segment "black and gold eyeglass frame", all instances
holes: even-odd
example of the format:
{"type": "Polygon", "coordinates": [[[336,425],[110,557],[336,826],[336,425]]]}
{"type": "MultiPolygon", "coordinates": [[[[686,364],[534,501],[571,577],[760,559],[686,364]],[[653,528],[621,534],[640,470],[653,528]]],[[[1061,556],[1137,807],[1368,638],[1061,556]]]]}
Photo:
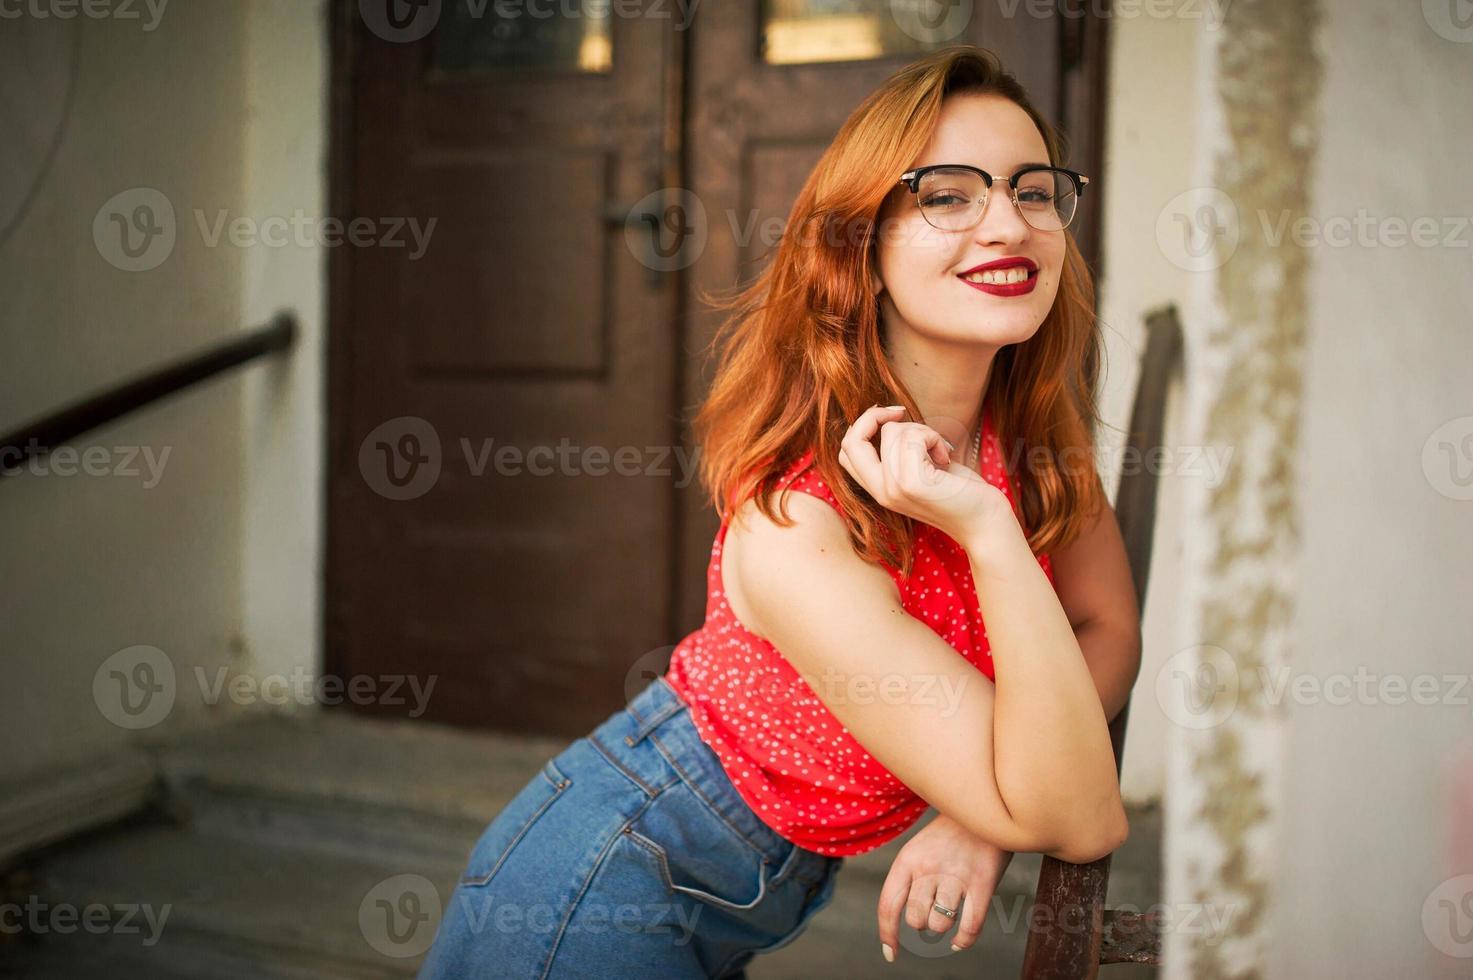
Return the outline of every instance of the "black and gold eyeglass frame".
{"type": "MultiPolygon", "coordinates": [[[[969,165],[935,164],[906,171],[897,181],[913,193],[924,218],[932,227],[947,231],[969,231],[981,221],[995,177],[983,170],[969,165]]],[[[1078,201],[1091,178],[1072,170],[1041,164],[1026,164],[1006,180],[1012,202],[1029,225],[1039,231],[1059,231],[1068,227],[1077,212],[1078,201]]]]}

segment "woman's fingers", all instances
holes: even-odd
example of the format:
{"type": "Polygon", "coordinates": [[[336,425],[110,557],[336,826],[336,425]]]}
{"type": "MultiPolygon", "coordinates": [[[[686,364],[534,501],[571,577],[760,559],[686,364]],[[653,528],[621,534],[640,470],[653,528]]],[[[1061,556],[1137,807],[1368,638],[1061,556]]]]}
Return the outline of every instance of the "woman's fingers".
{"type": "MultiPolygon", "coordinates": [[[[979,937],[984,923],[988,903],[990,896],[984,891],[974,887],[967,890],[961,906],[958,910],[958,932],[952,939],[950,944],[963,950],[971,947],[979,937]]],[[[958,906],[944,903],[950,909],[958,906]]]]}
{"type": "Polygon", "coordinates": [[[935,933],[941,934],[950,930],[959,917],[963,896],[963,889],[959,880],[951,876],[943,876],[937,883],[932,901],[927,905],[928,915],[926,928],[935,933]],[[956,912],[957,916],[948,917],[935,909],[937,904],[956,912]]]}
{"type": "Polygon", "coordinates": [[[901,921],[916,931],[928,930],[942,936],[956,926],[957,930],[949,944],[959,949],[968,949],[977,942],[984,924],[990,893],[985,881],[975,881],[968,885],[952,874],[930,874],[913,876],[897,864],[893,866],[882,887],[878,909],[880,939],[894,951],[899,951],[899,925],[901,921]],[[935,910],[936,903],[957,912],[955,918],[946,916],[935,910]]]}
{"type": "Polygon", "coordinates": [[[905,908],[905,922],[912,928],[918,931],[928,928],[937,887],[937,878],[933,875],[927,875],[913,880],[905,908]]]}
{"type": "Polygon", "coordinates": [[[884,422],[899,419],[904,413],[904,407],[874,406],[862,413],[851,425],[841,443],[840,461],[854,478],[873,493],[874,488],[883,486],[883,473],[879,452],[872,441],[876,433],[881,431],[884,422]]]}
{"type": "Polygon", "coordinates": [[[878,919],[878,929],[881,941],[892,953],[885,958],[890,961],[899,947],[899,925],[902,913],[905,909],[911,890],[912,879],[908,871],[904,870],[901,861],[893,864],[883,884],[877,909],[878,919]]]}

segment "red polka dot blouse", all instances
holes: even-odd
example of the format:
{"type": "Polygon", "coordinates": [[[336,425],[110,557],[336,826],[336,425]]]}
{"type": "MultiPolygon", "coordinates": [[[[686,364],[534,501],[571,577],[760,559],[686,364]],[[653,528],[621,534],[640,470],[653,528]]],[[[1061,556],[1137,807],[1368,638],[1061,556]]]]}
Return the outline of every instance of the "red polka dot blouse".
{"type": "MultiPolygon", "coordinates": [[[[723,521],[715,536],[707,573],[708,599],[704,624],[677,644],[664,677],[690,707],[690,716],[703,741],[714,750],[739,793],[756,814],[780,835],[806,849],[830,856],[856,855],[875,849],[907,830],[929,806],[879,762],[849,732],[773,644],[747,630],[734,615],[722,592],[721,553],[728,522],[723,521]]],[[[967,555],[957,541],[935,528],[918,522],[913,571],[908,579],[888,563],[884,566],[895,581],[906,612],[926,624],[990,679],[995,675],[967,555]]],[[[980,472],[1018,507],[989,415],[984,410],[980,472]]],[[[841,504],[810,464],[814,453],[810,449],[785,472],[778,485],[819,497],[842,511],[841,504]]],[[[1047,554],[1038,559],[1051,583],[1054,575],[1047,554]]]]}

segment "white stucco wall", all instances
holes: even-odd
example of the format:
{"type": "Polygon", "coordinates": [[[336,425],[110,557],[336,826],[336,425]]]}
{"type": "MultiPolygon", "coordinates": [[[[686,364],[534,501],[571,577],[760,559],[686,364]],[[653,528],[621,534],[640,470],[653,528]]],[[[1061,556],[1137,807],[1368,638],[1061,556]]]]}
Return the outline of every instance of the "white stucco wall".
{"type": "Polygon", "coordinates": [[[1328,236],[1362,207],[1372,220],[1362,244],[1311,243],[1310,313],[1300,487],[1303,559],[1291,677],[1304,679],[1306,695],[1283,698],[1287,729],[1282,826],[1270,977],[1467,977],[1473,971],[1473,879],[1453,880],[1473,873],[1473,801],[1453,799],[1455,779],[1473,789],[1473,601],[1473,227],[1473,112],[1473,26],[1447,37],[1432,28],[1450,5],[1405,6],[1326,3],[1323,98],[1312,216],[1328,236]],[[1428,218],[1436,228],[1425,247],[1410,243],[1393,222],[1428,218]],[[1411,697],[1424,674],[1431,704],[1411,697]],[[1461,958],[1440,958],[1439,945],[1461,950],[1461,958]],[[1360,694],[1357,672],[1376,678],[1360,694]]]}
{"type": "MultiPolygon", "coordinates": [[[[1104,272],[1099,285],[1102,328],[1106,346],[1106,367],[1100,408],[1108,427],[1100,433],[1100,472],[1112,497],[1125,461],[1122,453],[1138,376],[1139,359],[1145,348],[1145,315],[1166,304],[1175,303],[1181,312],[1186,343],[1190,349],[1197,332],[1186,311],[1193,273],[1172,260],[1175,254],[1158,246],[1158,219],[1173,199],[1190,188],[1196,133],[1194,79],[1198,55],[1196,38],[1207,26],[1195,17],[1142,15],[1116,17],[1110,24],[1110,64],[1104,173],[1102,180],[1104,272]]],[[[1167,721],[1151,681],[1177,648],[1181,586],[1181,499],[1193,482],[1205,479],[1200,463],[1183,451],[1182,393],[1178,385],[1168,402],[1167,452],[1161,459],[1154,547],[1143,621],[1143,659],[1141,679],[1132,698],[1121,790],[1131,803],[1159,799],[1163,794],[1167,721]]]]}
{"type": "MultiPolygon", "coordinates": [[[[295,310],[301,333],[291,360],[249,373],[243,384],[245,483],[242,615],[252,670],[262,678],[321,670],[326,398],[326,284],[330,237],[310,232],[290,235],[286,245],[247,247],[242,258],[242,306],[246,322],[261,323],[282,307],[295,310]]],[[[244,194],[250,214],[260,219],[305,217],[316,223],[327,214],[329,109],[328,3],[324,0],[252,0],[246,26],[250,69],[247,75],[244,194]]]]}
{"type": "Polygon", "coordinates": [[[0,229],[23,213],[0,253],[0,431],[256,325],[282,306],[295,307],[306,336],[289,364],[258,365],[208,383],[77,440],[95,450],[93,475],[65,468],[65,456],[0,482],[0,653],[7,668],[0,703],[6,745],[22,747],[0,758],[0,776],[88,761],[134,738],[201,720],[233,707],[228,696],[211,709],[194,670],[213,683],[220,667],[257,673],[315,670],[319,661],[323,288],[320,250],[210,243],[207,229],[219,214],[254,219],[323,210],[327,41],[322,2],[172,3],[156,19],[25,14],[0,23],[0,80],[26,98],[4,99],[6,141],[0,229]],[[163,234],[135,263],[120,250],[113,213],[128,221],[141,203],[163,234]],[[144,716],[119,711],[120,679],[149,678],[163,687],[144,716]],[[135,675],[140,656],[153,656],[152,675],[135,675]],[[140,644],[163,652],[112,656],[140,644]]]}

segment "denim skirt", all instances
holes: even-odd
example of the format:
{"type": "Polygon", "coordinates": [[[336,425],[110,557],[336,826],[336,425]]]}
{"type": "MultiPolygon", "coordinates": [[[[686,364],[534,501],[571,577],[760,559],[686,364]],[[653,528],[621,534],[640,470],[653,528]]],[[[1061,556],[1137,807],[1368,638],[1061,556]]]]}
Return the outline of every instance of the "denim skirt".
{"type": "Polygon", "coordinates": [[[684,701],[661,676],[623,707],[548,761],[491,822],[474,846],[419,974],[420,978],[504,978],[522,980],[609,978],[745,978],[745,967],[755,956],[786,946],[802,933],[813,916],[831,901],[842,860],[796,846],[763,823],[733,787],[716,754],[701,740],[684,701]]]}

